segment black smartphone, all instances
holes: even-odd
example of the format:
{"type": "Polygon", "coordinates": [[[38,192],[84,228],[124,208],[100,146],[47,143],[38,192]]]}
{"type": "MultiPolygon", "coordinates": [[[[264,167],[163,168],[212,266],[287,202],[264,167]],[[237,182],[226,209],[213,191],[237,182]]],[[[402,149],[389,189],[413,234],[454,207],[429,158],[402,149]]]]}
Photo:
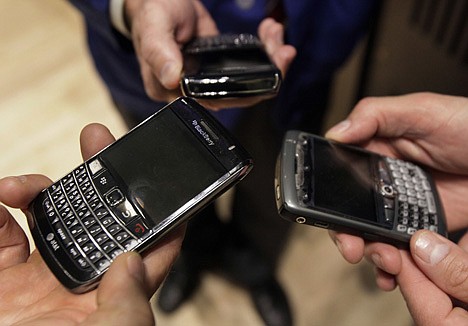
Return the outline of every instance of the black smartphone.
{"type": "Polygon", "coordinates": [[[330,141],[308,133],[293,130],[286,133],[277,163],[275,180],[277,208],[281,216],[290,221],[357,235],[368,240],[389,243],[398,247],[408,247],[410,236],[420,229],[429,229],[447,237],[444,214],[436,188],[429,174],[413,163],[380,155],[357,147],[330,141]]]}
{"type": "Polygon", "coordinates": [[[89,159],[39,194],[29,207],[29,226],[37,248],[51,270],[64,286],[77,293],[85,292],[94,288],[113,260],[120,254],[129,250],[141,252],[150,247],[168,233],[247,175],[253,165],[251,157],[220,123],[206,110],[193,99],[180,98],[163,108],[119,139],[89,159]]]}
{"type": "Polygon", "coordinates": [[[197,98],[213,98],[263,96],[275,95],[279,90],[282,78],[280,70],[273,64],[266,53],[262,44],[256,36],[249,34],[222,34],[214,36],[196,38],[185,46],[183,50],[184,62],[184,69],[181,81],[181,87],[184,95],[197,98]]]}

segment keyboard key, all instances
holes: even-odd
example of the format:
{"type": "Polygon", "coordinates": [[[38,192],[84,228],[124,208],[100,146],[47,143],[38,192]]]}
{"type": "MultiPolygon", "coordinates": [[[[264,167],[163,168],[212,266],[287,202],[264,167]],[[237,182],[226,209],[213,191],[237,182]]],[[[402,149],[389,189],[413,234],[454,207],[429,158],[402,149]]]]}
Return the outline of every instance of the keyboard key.
{"type": "Polygon", "coordinates": [[[108,232],[113,235],[121,231],[122,229],[122,227],[117,223],[116,223],[112,225],[107,228],[108,232]]]}
{"type": "Polygon", "coordinates": [[[114,250],[118,248],[118,247],[116,243],[112,241],[109,241],[105,243],[100,247],[104,250],[103,251],[109,254],[114,251],[114,250]]]}
{"type": "Polygon", "coordinates": [[[53,225],[54,228],[56,233],[63,244],[67,247],[73,244],[73,240],[69,235],[65,227],[62,223],[63,222],[58,222],[53,225]]]}
{"type": "Polygon", "coordinates": [[[116,235],[115,236],[115,240],[120,243],[122,243],[131,237],[130,236],[127,232],[121,232],[116,235]]]}
{"type": "Polygon", "coordinates": [[[149,232],[148,227],[138,215],[132,205],[125,198],[122,192],[116,187],[114,181],[104,166],[96,172],[96,177],[92,180],[85,165],[82,165],[66,176],[49,190],[49,198],[44,201],[43,208],[55,232],[48,235],[52,239],[57,238],[57,247],[63,245],[66,255],[70,257],[81,270],[101,272],[106,269],[112,260],[126,250],[131,250],[139,244],[132,235],[140,236],[149,232]],[[117,221],[113,214],[118,214],[118,220],[130,222],[131,232],[117,221]],[[101,192],[107,190],[101,197],[95,188],[95,184],[101,192]],[[114,205],[113,213],[109,212],[109,206],[114,205]]]}
{"type": "Polygon", "coordinates": [[[104,257],[103,253],[101,251],[97,250],[92,252],[91,252],[88,257],[93,264],[99,260],[104,257]]]}
{"type": "Polygon", "coordinates": [[[109,171],[106,170],[94,177],[94,183],[99,192],[104,195],[105,194],[109,191],[117,186],[117,185],[109,172],[109,171]]]}
{"type": "Polygon", "coordinates": [[[102,259],[96,262],[95,264],[97,268],[99,271],[103,271],[104,270],[110,266],[110,261],[106,258],[102,258],[102,259]]]}
{"type": "Polygon", "coordinates": [[[149,229],[142,218],[137,218],[127,225],[128,230],[134,235],[137,237],[141,237],[149,232],[149,229]]]}
{"type": "Polygon", "coordinates": [[[96,249],[96,247],[93,243],[89,241],[89,242],[86,243],[81,246],[82,250],[87,254],[92,251],[96,249]]]}
{"type": "Polygon", "coordinates": [[[108,239],[109,241],[109,236],[105,233],[103,232],[95,236],[95,239],[99,245],[100,244],[106,242],[108,239]]]}

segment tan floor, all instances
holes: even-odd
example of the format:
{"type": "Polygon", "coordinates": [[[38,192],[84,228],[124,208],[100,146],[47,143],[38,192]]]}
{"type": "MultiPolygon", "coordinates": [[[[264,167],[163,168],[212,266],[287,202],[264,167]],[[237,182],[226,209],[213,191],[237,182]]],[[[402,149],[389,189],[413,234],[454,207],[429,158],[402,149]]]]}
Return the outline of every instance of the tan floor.
{"type": "MultiPolygon", "coordinates": [[[[95,75],[92,64],[87,56],[80,17],[66,1],[50,0],[2,0],[0,4],[0,79],[0,177],[28,173],[43,173],[54,179],[59,178],[80,162],[78,139],[81,128],[88,122],[103,122],[118,136],[124,133],[124,127],[119,117],[113,110],[104,88],[95,75]]],[[[296,228],[282,260],[278,275],[289,295],[297,325],[411,325],[411,320],[398,291],[383,293],[374,287],[371,267],[365,263],[353,266],[343,262],[324,230],[303,227],[296,228]]],[[[215,275],[204,276],[200,289],[192,300],[170,317],[156,311],[158,325],[262,325],[245,292],[215,275]]],[[[24,221],[22,214],[15,211],[15,215],[20,221],[24,221]]]]}

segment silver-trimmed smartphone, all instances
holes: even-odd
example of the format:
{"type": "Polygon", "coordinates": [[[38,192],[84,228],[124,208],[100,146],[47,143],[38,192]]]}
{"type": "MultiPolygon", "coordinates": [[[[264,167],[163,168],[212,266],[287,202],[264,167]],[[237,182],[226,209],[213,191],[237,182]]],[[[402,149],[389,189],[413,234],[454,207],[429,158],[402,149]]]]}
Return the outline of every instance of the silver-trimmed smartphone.
{"type": "Polygon", "coordinates": [[[331,141],[312,134],[293,130],[286,133],[277,163],[275,180],[277,208],[281,216],[290,221],[357,235],[371,241],[385,242],[400,247],[407,247],[411,236],[419,229],[429,229],[447,237],[446,226],[443,209],[435,186],[430,175],[416,164],[383,156],[360,148],[331,141]]]}
{"type": "Polygon", "coordinates": [[[271,62],[260,41],[256,36],[249,34],[223,34],[219,35],[197,38],[187,44],[183,49],[184,63],[184,69],[181,81],[181,88],[184,95],[197,98],[225,98],[259,96],[274,96],[279,90],[282,79],[280,70],[271,62]]]}
{"type": "Polygon", "coordinates": [[[253,166],[252,158],[221,124],[206,110],[193,99],[180,98],[163,108],[126,134],[41,192],[30,205],[28,222],[36,246],[47,265],[64,286],[77,293],[85,292],[94,288],[115,258],[126,250],[141,252],[149,248],[171,231],[199,211],[206,205],[246,176],[253,166]]]}

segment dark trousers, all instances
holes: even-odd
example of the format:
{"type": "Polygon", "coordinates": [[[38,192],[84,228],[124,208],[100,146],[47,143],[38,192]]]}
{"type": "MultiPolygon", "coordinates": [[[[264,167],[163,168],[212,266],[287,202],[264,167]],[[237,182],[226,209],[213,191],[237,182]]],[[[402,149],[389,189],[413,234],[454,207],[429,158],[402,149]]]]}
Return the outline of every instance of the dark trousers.
{"type": "Polygon", "coordinates": [[[222,221],[217,218],[213,207],[209,207],[189,222],[188,227],[182,249],[182,253],[189,265],[204,268],[214,267],[235,281],[247,286],[253,286],[257,283],[263,282],[274,274],[276,263],[287,239],[291,224],[279,217],[274,199],[274,174],[276,158],[280,150],[282,135],[273,129],[269,116],[269,102],[245,110],[234,132],[235,136],[252,156],[254,160],[254,168],[246,178],[236,185],[233,197],[231,217],[228,221],[222,221]]]}

